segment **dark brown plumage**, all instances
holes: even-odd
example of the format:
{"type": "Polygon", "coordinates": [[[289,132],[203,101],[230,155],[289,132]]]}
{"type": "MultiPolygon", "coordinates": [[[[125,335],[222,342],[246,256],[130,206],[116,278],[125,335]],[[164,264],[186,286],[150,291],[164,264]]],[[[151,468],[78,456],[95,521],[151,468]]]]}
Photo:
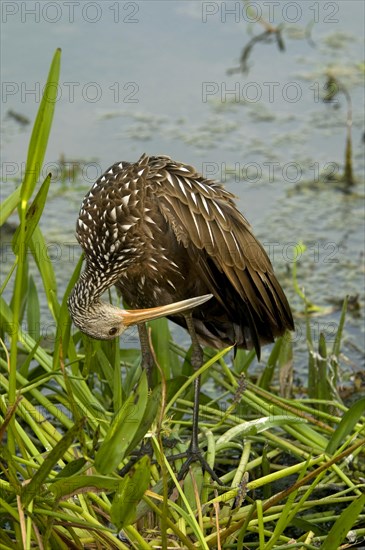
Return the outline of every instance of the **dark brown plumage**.
{"type": "MultiPolygon", "coordinates": [[[[254,236],[248,222],[236,208],[233,196],[218,183],[205,179],[190,166],[175,162],[167,157],[148,157],[143,155],[137,163],[124,162],[115,164],[98,180],[84,199],[77,224],[77,236],[86,256],[86,270],[80,284],[76,286],[70,299],[72,315],[82,331],[86,312],[106,289],[115,283],[131,308],[149,308],[211,293],[213,298],[193,311],[194,327],[200,341],[215,348],[232,344],[249,349],[254,347],[259,357],[261,345],[271,342],[287,329],[293,330],[293,320],[287,300],[274,274],[271,263],[264,249],[254,236]],[[76,314],[81,304],[81,318],[76,314]]],[[[182,315],[173,315],[170,319],[186,328],[186,318],[182,315]]]]}
{"type": "MultiPolygon", "coordinates": [[[[121,162],[115,164],[100,177],[84,199],[77,224],[77,238],[85,253],[86,267],[69,298],[69,309],[74,322],[82,331],[95,338],[105,339],[116,338],[129,324],[138,323],[142,354],[142,362],[150,377],[153,360],[149,348],[147,332],[143,321],[167,314],[176,323],[188,329],[192,340],[192,364],[196,370],[204,363],[201,342],[217,348],[232,344],[246,349],[254,348],[259,358],[261,345],[271,342],[294,326],[288,302],[274,274],[271,263],[264,249],[254,236],[248,222],[236,208],[233,196],[218,183],[205,179],[190,166],[176,162],[165,156],[151,157],[143,155],[137,163],[121,162]],[[115,284],[129,305],[142,311],[123,311],[99,299],[104,291],[115,284]]],[[[192,436],[188,458],[180,472],[180,477],[185,474],[191,461],[198,459],[219,483],[219,479],[199,452],[198,441],[198,413],[200,380],[197,376],[194,388],[194,404],[192,436]]]]}

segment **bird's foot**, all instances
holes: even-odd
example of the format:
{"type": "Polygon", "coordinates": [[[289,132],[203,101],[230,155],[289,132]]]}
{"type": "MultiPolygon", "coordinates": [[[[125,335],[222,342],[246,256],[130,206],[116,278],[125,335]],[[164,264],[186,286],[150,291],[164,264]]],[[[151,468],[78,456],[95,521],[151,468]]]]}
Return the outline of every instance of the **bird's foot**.
{"type": "Polygon", "coordinates": [[[220,485],[224,485],[220,479],[208,463],[199,448],[194,448],[193,449],[191,445],[186,452],[175,455],[168,457],[168,461],[173,461],[182,458],[186,458],[177,476],[178,481],[180,481],[185,477],[189,470],[190,465],[195,462],[200,462],[203,472],[208,472],[214,481],[220,485]]]}
{"type": "Polygon", "coordinates": [[[131,457],[127,464],[118,472],[121,477],[124,477],[131,469],[138,460],[145,456],[149,456],[152,457],[153,453],[152,443],[151,443],[149,439],[145,444],[142,444],[140,449],[132,456],[131,457]]]}

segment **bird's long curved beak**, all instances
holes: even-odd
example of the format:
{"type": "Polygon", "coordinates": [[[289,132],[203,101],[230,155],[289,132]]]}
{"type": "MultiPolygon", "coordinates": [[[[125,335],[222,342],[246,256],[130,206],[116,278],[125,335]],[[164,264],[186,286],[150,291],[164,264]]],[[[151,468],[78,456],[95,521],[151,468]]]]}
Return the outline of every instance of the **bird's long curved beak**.
{"type": "Polygon", "coordinates": [[[127,310],[121,310],[121,315],[123,319],[123,324],[128,327],[128,326],[171,315],[191,309],[202,304],[212,298],[213,294],[209,294],[197,297],[196,297],[166,305],[147,309],[127,310]]]}

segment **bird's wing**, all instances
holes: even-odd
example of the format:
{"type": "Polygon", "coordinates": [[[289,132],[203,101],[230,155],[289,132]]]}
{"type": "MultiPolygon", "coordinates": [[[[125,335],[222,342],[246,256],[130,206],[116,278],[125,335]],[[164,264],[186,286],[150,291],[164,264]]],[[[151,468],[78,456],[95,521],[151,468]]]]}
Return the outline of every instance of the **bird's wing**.
{"type": "MultiPolygon", "coordinates": [[[[218,183],[207,180],[195,172],[192,167],[165,161],[165,166],[159,166],[157,172],[149,175],[156,183],[156,191],[159,201],[159,206],[163,214],[172,227],[177,238],[194,256],[201,275],[207,282],[209,287],[219,300],[223,289],[217,288],[210,264],[225,275],[245,304],[247,309],[245,315],[249,314],[252,319],[254,333],[257,322],[266,323],[272,327],[272,337],[282,333],[282,327],[292,328],[290,309],[285,296],[274,274],[270,260],[262,246],[253,235],[250,225],[235,206],[232,195],[218,183]],[[204,254],[197,254],[196,251],[204,251],[204,254]]],[[[259,334],[253,335],[253,340],[260,340],[259,334]]]]}

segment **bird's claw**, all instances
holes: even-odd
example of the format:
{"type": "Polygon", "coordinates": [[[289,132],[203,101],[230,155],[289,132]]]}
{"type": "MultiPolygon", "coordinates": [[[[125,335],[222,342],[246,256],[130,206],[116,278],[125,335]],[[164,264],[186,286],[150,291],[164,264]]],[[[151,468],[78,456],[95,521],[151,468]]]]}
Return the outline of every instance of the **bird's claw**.
{"type": "Polygon", "coordinates": [[[189,448],[185,453],[183,453],[169,457],[169,460],[174,460],[186,457],[186,459],[178,473],[177,478],[179,482],[185,477],[189,470],[190,465],[195,462],[200,462],[203,472],[208,472],[214,481],[220,485],[223,485],[223,483],[211,467],[203,456],[200,450],[198,448],[197,450],[189,448]]]}

